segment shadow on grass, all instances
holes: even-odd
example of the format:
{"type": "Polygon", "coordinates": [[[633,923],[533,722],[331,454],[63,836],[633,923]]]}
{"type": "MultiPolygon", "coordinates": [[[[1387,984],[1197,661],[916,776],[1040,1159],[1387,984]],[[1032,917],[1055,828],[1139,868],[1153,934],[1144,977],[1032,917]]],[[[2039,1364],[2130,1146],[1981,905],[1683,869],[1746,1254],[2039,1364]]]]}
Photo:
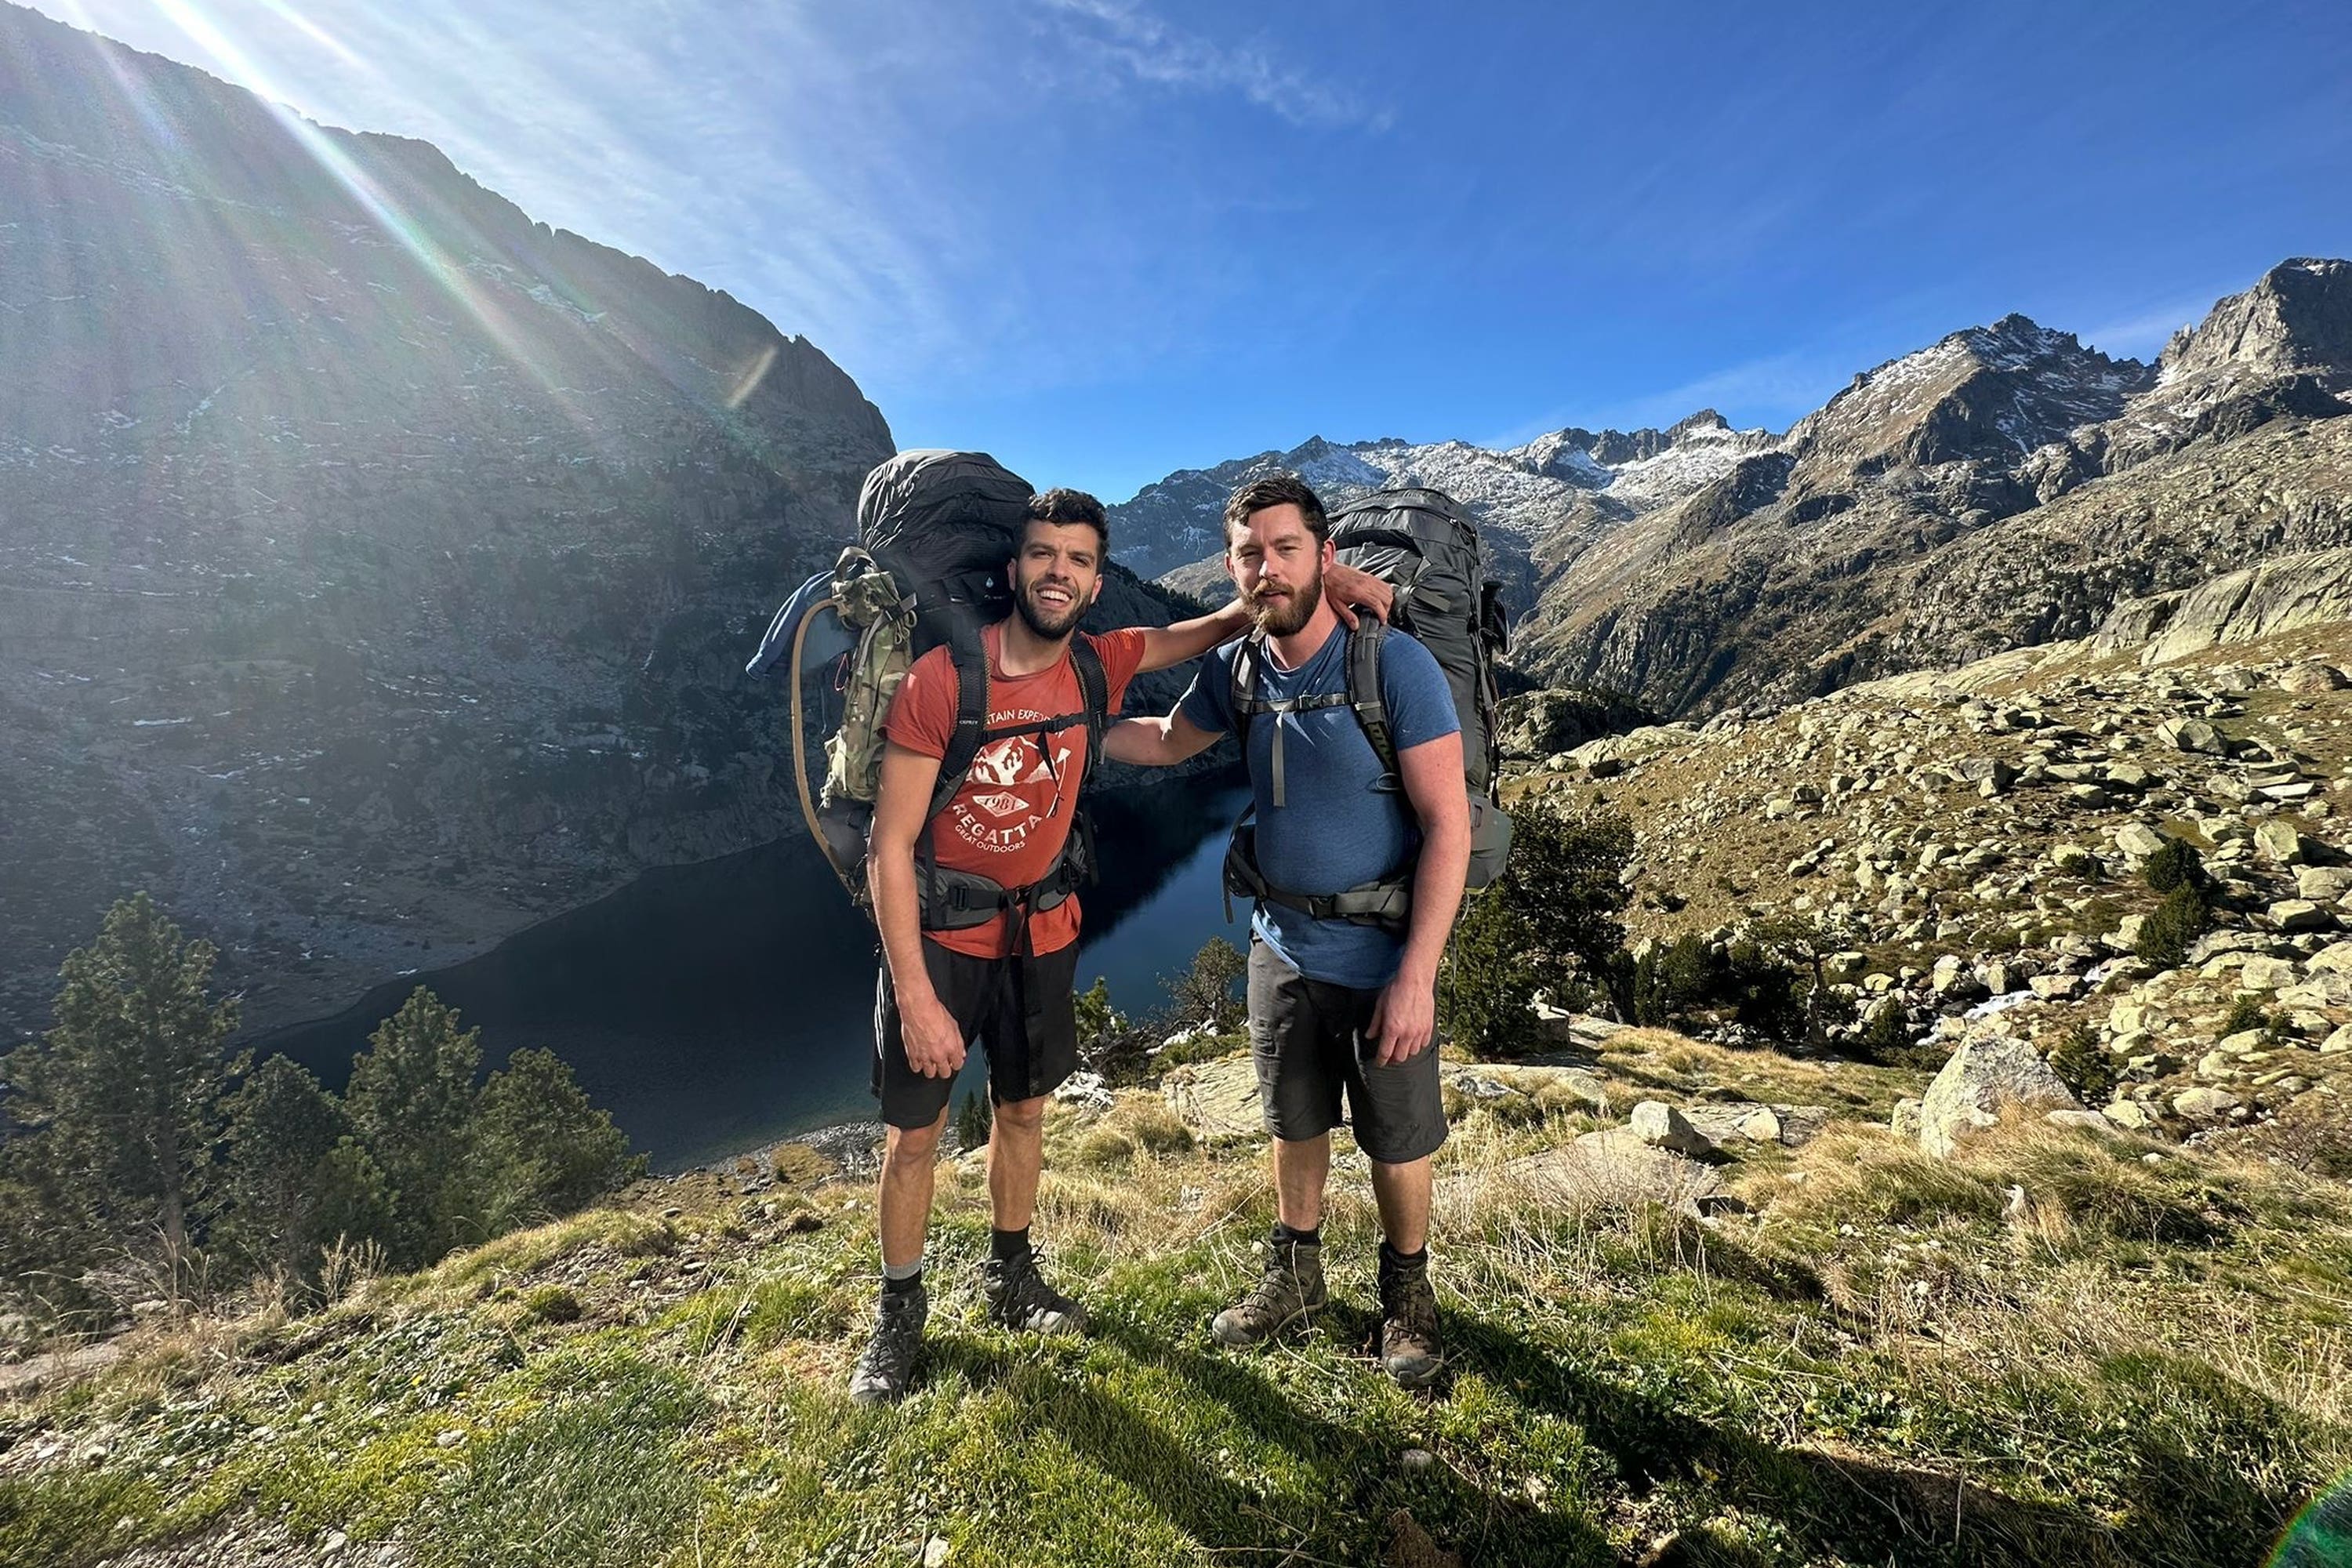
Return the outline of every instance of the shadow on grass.
{"type": "MultiPolygon", "coordinates": [[[[2084,1508],[2020,1500],[1953,1474],[1828,1448],[1779,1447],[1684,1414],[1655,1395],[1580,1373],[1556,1352],[1484,1322],[1454,1316],[1445,1324],[1454,1372],[1477,1371],[1531,1406],[1578,1422],[1592,1444],[1612,1457],[1625,1485],[1639,1496],[1666,1484],[1703,1482],[1726,1502],[1777,1520],[1801,1552],[1863,1563],[2013,1568],[2137,1568],[2160,1562],[2184,1568],[2254,1567],[2284,1519],[2275,1500],[2208,1465],[2193,1476],[2182,1471],[2183,1456],[2128,1434],[2114,1439],[2127,1450],[2129,1530],[2119,1531],[2084,1508]]],[[[1657,1559],[1657,1564],[1742,1563],[1748,1557],[1687,1543],[1657,1559]]]]}
{"type": "Polygon", "coordinates": [[[1100,1324],[1094,1337],[1143,1364],[1168,1372],[1299,1459],[1327,1488],[1309,1514],[1284,1497],[1267,1495],[1220,1469],[1211,1458],[1090,1380],[1077,1381],[978,1341],[941,1340],[930,1346],[935,1367],[1003,1389],[1019,1399],[1026,1423],[1056,1435],[1106,1475],[1125,1482],[1178,1529],[1212,1553],[1267,1553],[1286,1562],[1433,1562],[1395,1542],[1393,1519],[1399,1510],[1471,1563],[1613,1565],[1620,1560],[1590,1521],[1542,1511],[1520,1496],[1495,1496],[1444,1465],[1409,1475],[1398,1464],[1402,1440],[1369,1436],[1303,1411],[1251,1361],[1183,1346],[1130,1323],[1100,1324]]]}
{"type": "Polygon", "coordinates": [[[1705,1274],[1750,1288],[1782,1303],[1811,1305],[1825,1300],[1826,1289],[1820,1272],[1808,1262],[1796,1258],[1765,1254],[1739,1245],[1720,1233],[1711,1233],[1695,1222],[1687,1222],[1691,1254],[1701,1262],[1705,1274]]]}

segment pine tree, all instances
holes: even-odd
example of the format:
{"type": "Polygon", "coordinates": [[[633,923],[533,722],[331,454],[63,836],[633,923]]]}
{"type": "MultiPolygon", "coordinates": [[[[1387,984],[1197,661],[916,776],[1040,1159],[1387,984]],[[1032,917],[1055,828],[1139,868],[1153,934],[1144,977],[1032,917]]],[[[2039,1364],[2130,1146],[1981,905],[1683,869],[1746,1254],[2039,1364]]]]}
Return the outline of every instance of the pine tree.
{"type": "Polygon", "coordinates": [[[1213,937],[1197,951],[1188,970],[1167,983],[1177,1022],[1185,1025],[1207,1024],[1213,1032],[1223,1033],[1238,1026],[1243,1009],[1234,994],[1235,986],[1247,973],[1247,958],[1223,937],[1213,937]]]}
{"type": "Polygon", "coordinates": [[[1532,1007],[1538,977],[1525,955],[1526,930],[1500,888],[1491,888],[1466,896],[1463,915],[1447,947],[1437,998],[1439,1019],[1450,1038],[1477,1057],[1507,1056],[1526,1047],[1536,1036],[1532,1007]]]}
{"type": "Polygon", "coordinates": [[[478,1242],[486,1235],[486,1202],[476,1187],[473,1126],[480,1052],[478,1030],[459,1030],[458,1016],[421,985],[370,1037],[369,1048],[356,1056],[344,1102],[356,1140],[383,1176],[393,1210],[385,1247],[394,1263],[413,1266],[433,1262],[456,1247],[478,1242]]]}
{"type": "Polygon", "coordinates": [[[1631,1021],[1633,1012],[1633,964],[1625,957],[1622,913],[1630,899],[1623,879],[1634,847],[1631,821],[1614,809],[1579,810],[1558,797],[1535,796],[1514,806],[1514,830],[1509,864],[1497,888],[1524,935],[1524,955],[1540,983],[1559,985],[1574,972],[1590,986],[1605,991],[1620,1017],[1631,1021]]]}
{"type": "Polygon", "coordinates": [[[273,1056],[262,1062],[235,1097],[227,1131],[223,1215],[216,1232],[221,1245],[247,1268],[313,1283],[326,1249],[339,1241],[383,1240],[391,1218],[381,1173],[352,1137],[350,1121],[342,1107],[306,1068],[284,1057],[273,1056]]]}
{"type": "Polygon", "coordinates": [[[2173,969],[2187,963],[2191,947],[2211,926],[2211,913],[2195,882],[2186,880],[2177,883],[2142,925],[2134,955],[2157,969],[2173,969]]]}
{"type": "Polygon", "coordinates": [[[475,1142],[484,1218],[489,1234],[567,1213],[644,1173],[646,1157],[630,1155],[627,1137],[606,1112],[593,1107],[577,1083],[571,1068],[551,1050],[530,1048],[515,1051],[503,1070],[493,1073],[480,1093],[475,1112],[475,1142]]]}
{"type": "Polygon", "coordinates": [[[143,891],[111,907],[92,945],[70,953],[61,967],[54,1027],[42,1038],[20,1047],[6,1058],[6,1076],[16,1090],[8,1112],[26,1131],[26,1158],[46,1170],[52,1204],[46,1218],[86,1259],[112,1246],[148,1255],[151,1238],[175,1300],[191,1263],[191,1226],[211,1194],[227,1091],[246,1063],[226,1050],[238,1016],[235,1000],[210,1001],[206,988],[216,951],[205,941],[187,941],[143,891]]]}

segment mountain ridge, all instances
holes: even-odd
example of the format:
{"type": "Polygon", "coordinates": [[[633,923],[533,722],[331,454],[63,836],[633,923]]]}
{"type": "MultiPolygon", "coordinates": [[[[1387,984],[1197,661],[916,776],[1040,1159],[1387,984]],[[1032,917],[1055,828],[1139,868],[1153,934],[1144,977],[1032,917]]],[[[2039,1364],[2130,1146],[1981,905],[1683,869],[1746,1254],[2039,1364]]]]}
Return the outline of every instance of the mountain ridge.
{"type": "Polygon", "coordinates": [[[2300,257],[2280,264],[2175,336],[2154,364],[2108,354],[2015,312],[1872,366],[1784,432],[1733,431],[1715,410],[1701,410],[1661,432],[1557,431],[1504,451],[1459,443],[1326,442],[1170,476],[1118,510],[1119,551],[1197,595],[1222,575],[1213,557],[1171,568],[1162,563],[1189,546],[1213,552],[1223,488],[1278,466],[1295,467],[1340,504],[1377,484],[1430,484],[1451,492],[1485,523],[1494,572],[1517,612],[1516,662],[1537,681],[1602,686],[1668,714],[1786,702],[1858,679],[2089,631],[2120,598],[2179,588],[2264,554],[2334,546],[2352,525],[2352,425],[2336,425],[2352,385],[2352,262],[2300,257]]]}

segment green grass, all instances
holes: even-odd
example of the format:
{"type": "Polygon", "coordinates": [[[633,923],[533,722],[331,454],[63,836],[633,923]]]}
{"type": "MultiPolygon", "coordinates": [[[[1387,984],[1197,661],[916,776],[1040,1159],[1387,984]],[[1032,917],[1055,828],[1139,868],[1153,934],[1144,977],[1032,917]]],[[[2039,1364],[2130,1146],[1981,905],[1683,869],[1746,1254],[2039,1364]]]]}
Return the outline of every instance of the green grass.
{"type": "MultiPolygon", "coordinates": [[[[918,1390],[897,1409],[859,1410],[843,1392],[871,1309],[870,1198],[839,1186],[814,1196],[825,1227],[805,1235],[726,1199],[661,1223],[622,1213],[530,1234],[423,1275],[376,1282],[321,1318],[156,1343],[98,1382],[0,1412],[0,1565],[81,1568],[131,1548],[268,1528],[311,1548],[334,1530],[424,1565],[914,1563],[939,1538],[951,1564],[1406,1563],[1423,1536],[1468,1563],[1620,1564],[1673,1541],[1662,1562],[1820,1568],[1839,1564],[2254,1565],[2305,1501],[2352,1462],[2352,1205],[2343,1186],[2268,1167],[2036,1127],[1971,1142],[1949,1163],[1850,1125],[1739,1178],[1757,1213],[1721,1223],[1529,1196],[1499,1173],[1513,1154],[1573,1135],[1582,1118],[1472,1112],[1442,1158],[1435,1246],[1452,1376],[1430,1397],[1397,1391],[1371,1362],[1374,1218],[1360,1167],[1342,1160],[1326,1226],[1334,1308],[1312,1332],[1258,1354],[1217,1350],[1203,1324],[1250,1280],[1270,1207],[1256,1152],[1187,1150],[1148,1103],[1134,1100],[1097,1125],[1056,1114],[1037,1232],[1097,1314],[1087,1337],[1040,1342],[984,1326],[976,1285],[988,1225],[977,1171],[947,1166],[931,1247],[934,1316],[918,1390]],[[1078,1154],[1108,1125],[1124,1151],[1091,1167],[1078,1154]]],[[[1651,1051],[1662,1077],[1711,1064],[1651,1051]]]]}

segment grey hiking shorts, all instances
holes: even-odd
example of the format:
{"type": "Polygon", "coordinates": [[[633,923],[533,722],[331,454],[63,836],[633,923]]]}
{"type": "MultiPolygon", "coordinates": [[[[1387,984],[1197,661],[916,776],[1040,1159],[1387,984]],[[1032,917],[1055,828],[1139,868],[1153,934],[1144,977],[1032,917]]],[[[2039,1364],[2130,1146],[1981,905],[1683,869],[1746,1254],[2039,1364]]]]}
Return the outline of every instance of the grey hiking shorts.
{"type": "Polygon", "coordinates": [[[1380,992],[1315,981],[1299,974],[1260,940],[1252,944],[1247,974],[1248,1027],[1266,1127],[1274,1137],[1286,1141],[1311,1140],[1340,1123],[1343,1091],[1357,1143],[1370,1158],[1383,1163],[1405,1163],[1430,1154],[1442,1145],[1447,1134],[1435,1044],[1401,1063],[1382,1068],[1371,1062],[1377,1049],[1367,1036],[1380,992]]]}

